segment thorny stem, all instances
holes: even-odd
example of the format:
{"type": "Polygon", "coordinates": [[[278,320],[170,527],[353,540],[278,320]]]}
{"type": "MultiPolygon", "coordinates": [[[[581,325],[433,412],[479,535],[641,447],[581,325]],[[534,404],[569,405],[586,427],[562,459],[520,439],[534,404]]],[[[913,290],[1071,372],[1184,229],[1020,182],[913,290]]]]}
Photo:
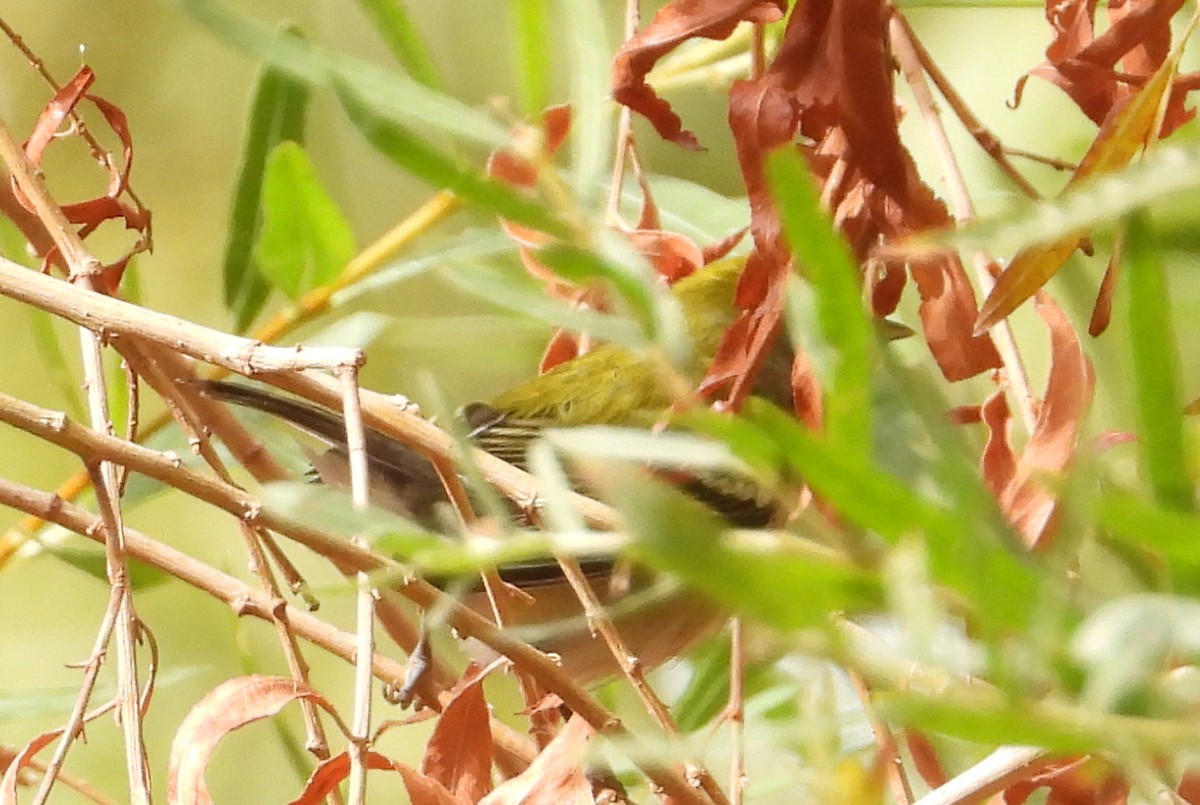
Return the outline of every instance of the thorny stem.
{"type": "MultiPolygon", "coordinates": [[[[974,218],[975,212],[955,156],[951,148],[935,101],[924,78],[924,67],[917,55],[917,41],[899,9],[891,8],[889,30],[893,51],[912,90],[943,168],[957,220],[964,221],[974,218]]],[[[1036,425],[1035,406],[1026,371],[1010,325],[1005,319],[990,330],[1003,360],[1006,378],[1013,391],[1027,431],[1032,434],[1036,425]]],[[[985,254],[977,253],[971,259],[981,291],[986,298],[994,283],[985,254]]]]}

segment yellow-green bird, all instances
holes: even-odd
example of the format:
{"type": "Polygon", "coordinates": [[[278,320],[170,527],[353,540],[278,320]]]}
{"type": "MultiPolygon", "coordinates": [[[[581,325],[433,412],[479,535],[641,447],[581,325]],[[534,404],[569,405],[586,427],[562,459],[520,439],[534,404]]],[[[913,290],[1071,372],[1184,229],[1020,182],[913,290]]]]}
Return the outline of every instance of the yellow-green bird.
{"type": "MultiPolygon", "coordinates": [[[[524,464],[526,448],[541,428],[605,424],[650,427],[676,402],[673,389],[679,386],[660,359],[608,343],[483,402],[466,406],[462,413],[475,445],[519,466],[524,464]]],[[[425,457],[391,437],[368,429],[366,435],[373,501],[433,527],[446,498],[440,479],[425,457]]],[[[671,287],[682,307],[694,358],[684,378],[695,386],[712,360],[727,328],[739,315],[733,297],[745,260],[727,259],[698,270],[671,287]]],[[[631,648],[648,667],[662,663],[713,629],[722,619],[709,604],[692,596],[674,595],[657,602],[654,608],[629,611],[615,618],[619,629],[631,648]]],[[[235,383],[207,381],[199,384],[206,395],[273,414],[332,444],[332,449],[312,461],[323,481],[335,486],[345,486],[345,425],[339,413],[265,390],[235,383]]],[[[709,475],[683,478],[681,488],[725,516],[734,526],[763,526],[774,516],[774,504],[745,480],[709,475]]],[[[537,605],[518,614],[522,623],[542,623],[578,614],[579,607],[554,562],[499,569],[503,577],[533,593],[537,605]]],[[[616,670],[606,646],[579,627],[534,641],[544,650],[555,652],[580,681],[594,680],[616,670]]],[[[790,402],[790,350],[781,347],[763,366],[756,391],[784,406],[790,402]]],[[[613,568],[610,559],[587,562],[598,594],[607,604],[616,602],[603,577],[613,568]]]]}

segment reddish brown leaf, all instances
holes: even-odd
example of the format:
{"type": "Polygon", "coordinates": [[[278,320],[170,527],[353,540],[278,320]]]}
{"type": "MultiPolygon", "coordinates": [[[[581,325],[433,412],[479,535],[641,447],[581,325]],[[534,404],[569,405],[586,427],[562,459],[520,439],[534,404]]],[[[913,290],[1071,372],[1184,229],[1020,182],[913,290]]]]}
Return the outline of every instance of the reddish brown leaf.
{"type": "Polygon", "coordinates": [[[21,780],[21,773],[38,752],[58,738],[64,732],[61,728],[38,735],[28,743],[16,756],[8,766],[0,783],[0,805],[17,805],[17,794],[18,784],[21,780]]]}
{"type": "Polygon", "coordinates": [[[74,77],[60,88],[46,105],[24,147],[26,155],[35,166],[40,165],[44,151],[62,128],[66,120],[74,111],[95,79],[95,74],[89,66],[85,65],[80,67],[74,77]]]}
{"type": "Polygon", "coordinates": [[[688,148],[696,149],[700,147],[694,135],[683,129],[681,120],[666,101],[658,96],[646,83],[646,76],[660,58],[688,40],[699,37],[716,40],[726,39],[741,21],[763,24],[780,20],[786,8],[786,0],[673,0],[657,12],[651,23],[623,44],[613,60],[612,94],[615,100],[647,118],[663,138],[688,148]]]}
{"type": "Polygon", "coordinates": [[[981,419],[987,427],[989,436],[981,457],[981,470],[986,486],[998,500],[1002,498],[1014,480],[1017,468],[1017,460],[1010,443],[1008,429],[1010,414],[1005,395],[1005,388],[998,388],[980,408],[981,419]]]}
{"type": "Polygon", "coordinates": [[[1120,275],[1122,260],[1121,238],[1118,238],[1114,244],[1105,273],[1100,284],[1089,325],[1088,333],[1093,337],[1097,337],[1105,332],[1111,320],[1113,298],[1120,275]]]}
{"type": "MultiPolygon", "coordinates": [[[[351,769],[350,754],[343,752],[320,763],[307,782],[300,796],[290,802],[289,805],[318,805],[348,777],[351,769]]],[[[391,760],[377,752],[369,751],[366,755],[367,768],[373,770],[399,770],[391,760]]]]}
{"type": "MultiPolygon", "coordinates": [[[[842,3],[820,0],[795,7],[775,60],[759,80],[736,82],[730,92],[730,123],[751,207],[751,221],[759,263],[748,266],[745,287],[755,289],[738,300],[744,306],[751,306],[787,274],[787,250],[781,242],[778,220],[765,184],[762,161],[772,148],[790,146],[799,132],[816,143],[803,149],[822,186],[822,200],[861,261],[885,238],[951,224],[947,211],[918,177],[910,156],[900,142],[882,5],[878,0],[854,0],[842,3]]],[[[1001,360],[990,339],[972,333],[977,311],[973,291],[959,261],[942,258],[911,267],[922,301],[921,313],[929,346],[945,377],[956,381],[999,366],[1001,360]]],[[[903,266],[887,265],[870,280],[872,307],[881,316],[896,308],[905,283],[903,266]]]]}
{"type": "MultiPolygon", "coordinates": [[[[1056,35],[1046,51],[1047,61],[1029,72],[1061,88],[1094,123],[1101,124],[1110,117],[1114,109],[1137,91],[1137,78],[1146,79],[1162,66],[1168,55],[1171,41],[1170,20],[1183,5],[1182,0],[1118,0],[1108,3],[1109,26],[1099,38],[1095,36],[1094,16],[1098,5],[1094,0],[1067,0],[1067,2],[1046,2],[1046,16],[1056,35]]],[[[1173,92],[1162,127],[1163,137],[1194,116],[1194,110],[1185,110],[1183,92],[1173,92]]]]}
{"type": "Polygon", "coordinates": [[[582,771],[584,754],[595,731],[577,715],[573,715],[555,738],[534,760],[524,772],[500,785],[481,801],[480,805],[570,805],[593,805],[591,787],[582,771]]]}
{"type": "Polygon", "coordinates": [[[657,272],[669,282],[673,283],[690,274],[705,263],[705,256],[699,247],[688,237],[675,233],[659,230],[635,230],[627,234],[636,249],[646,256],[654,266],[657,272]]]}
{"type": "Polygon", "coordinates": [[[309,699],[333,715],[334,709],[316,691],[289,678],[253,675],[231,679],[214,689],[190,710],[176,733],[170,754],[167,783],[169,801],[175,805],[206,805],[212,802],[204,778],[205,770],[214,750],[225,735],[247,724],[275,715],[285,704],[300,699],[309,699]]]}
{"type": "MultiPolygon", "coordinates": [[[[119,107],[97,96],[85,94],[96,78],[90,67],[84,66],[47,104],[25,145],[25,152],[33,164],[39,165],[49,144],[63,137],[64,124],[82,100],[86,99],[97,108],[122,144],[122,159],[119,163],[108,157],[104,160],[108,173],[108,183],[105,195],[78,203],[63,205],[63,211],[69,221],[82,225],[77,234],[83,239],[107,220],[122,219],[127,229],[137,231],[140,237],[127,253],[105,267],[95,280],[99,290],[106,293],[115,292],[127,263],[132,256],[150,248],[150,213],[138,204],[125,202],[120,198],[126,191],[133,158],[132,138],[125,114],[119,107]]],[[[62,261],[56,247],[46,244],[41,252],[43,259],[43,272],[62,261]]],[[[14,185],[14,196],[28,209],[28,202],[14,185]]]]}
{"type": "Polygon", "coordinates": [[[1001,794],[1002,805],[1024,805],[1032,794],[1041,789],[1048,789],[1047,805],[1126,805],[1129,791],[1128,783],[1103,760],[1071,758],[1056,763],[1049,769],[1011,786],[1001,794]]]}
{"type": "Polygon", "coordinates": [[[879,266],[872,273],[870,279],[870,287],[871,309],[875,316],[881,318],[888,316],[896,310],[906,284],[907,277],[903,267],[896,265],[885,264],[879,266]]]}
{"type": "Polygon", "coordinates": [[[459,800],[475,803],[490,790],[490,770],[492,758],[492,743],[488,709],[482,688],[483,676],[477,676],[459,690],[443,711],[427,745],[420,769],[421,774],[439,783],[459,800]]]}
{"type": "Polygon", "coordinates": [[[738,230],[721,240],[707,245],[702,248],[703,260],[704,266],[723,258],[740,242],[747,232],[746,227],[738,230]]]}
{"type": "Polygon", "coordinates": [[[1049,535],[1056,503],[1053,493],[1043,485],[1042,477],[1060,473],[1072,459],[1077,445],[1083,420],[1093,396],[1094,372],[1071,323],[1059,306],[1044,294],[1038,297],[1036,308],[1049,329],[1051,340],[1051,364],[1047,386],[1034,430],[1019,460],[1011,483],[1000,499],[1001,507],[1030,547],[1039,547],[1049,535]]]}
{"type": "Polygon", "coordinates": [[[921,298],[919,312],[927,344],[944,376],[952,382],[974,376],[982,372],[1002,366],[1002,360],[992,340],[986,333],[973,334],[977,313],[974,291],[957,256],[939,256],[917,262],[909,266],[921,298]]]}
{"type": "Polygon", "coordinates": [[[469,805],[468,801],[457,797],[448,790],[441,782],[398,762],[395,767],[402,777],[412,805],[469,805]]]}
{"type": "Polygon", "coordinates": [[[551,337],[543,353],[539,363],[539,375],[548,372],[560,364],[580,356],[580,339],[576,334],[568,330],[558,329],[551,337]]]}
{"type": "Polygon", "coordinates": [[[948,781],[948,777],[933,746],[923,734],[915,730],[905,729],[904,734],[905,741],[915,767],[927,785],[932,789],[940,787],[948,781]]]}

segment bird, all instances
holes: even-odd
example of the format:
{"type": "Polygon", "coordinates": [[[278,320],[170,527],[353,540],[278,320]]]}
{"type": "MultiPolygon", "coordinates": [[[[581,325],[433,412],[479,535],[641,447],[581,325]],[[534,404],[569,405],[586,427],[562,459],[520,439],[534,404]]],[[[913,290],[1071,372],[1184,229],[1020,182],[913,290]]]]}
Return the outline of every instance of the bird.
{"type": "MultiPolygon", "coordinates": [[[[648,428],[663,420],[679,394],[660,358],[610,342],[562,363],[489,399],[464,406],[459,413],[473,445],[524,469],[527,448],[545,428],[608,425],[648,428]]],[[[661,594],[653,574],[636,569],[614,584],[614,573],[620,566],[613,557],[585,557],[580,563],[628,648],[645,668],[654,668],[681,654],[725,623],[725,613],[697,593],[676,586],[661,594]]],[[[535,628],[531,643],[556,657],[576,681],[587,686],[609,678],[620,670],[608,647],[583,621],[581,606],[554,560],[498,567],[499,577],[529,594],[533,604],[513,606],[513,626],[535,628]]],[[[412,448],[369,427],[364,430],[373,502],[436,530],[442,526],[448,500],[440,477],[427,459],[412,448]]],[[[744,260],[733,258],[706,265],[675,283],[671,290],[683,310],[693,360],[683,373],[689,383],[697,384],[716,353],[725,332],[741,313],[733,301],[744,260]]],[[[267,413],[288,422],[331,445],[326,451],[309,455],[318,478],[331,487],[349,486],[345,423],[340,413],[265,388],[221,380],[200,380],[194,384],[206,396],[267,413]]],[[[673,477],[683,491],[721,515],[731,527],[764,527],[780,517],[779,502],[751,480],[731,473],[706,472],[673,477]]],[[[778,404],[790,405],[791,350],[783,343],[764,362],[755,390],[778,404]]],[[[464,604],[490,615],[487,598],[477,591],[466,593],[464,604]]]]}

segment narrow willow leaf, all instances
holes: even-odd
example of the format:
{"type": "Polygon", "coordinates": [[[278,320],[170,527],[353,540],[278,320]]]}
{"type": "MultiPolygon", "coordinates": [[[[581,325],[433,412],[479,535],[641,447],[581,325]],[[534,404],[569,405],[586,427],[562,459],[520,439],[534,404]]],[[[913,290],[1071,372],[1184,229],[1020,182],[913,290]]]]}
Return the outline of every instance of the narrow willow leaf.
{"type": "Polygon", "coordinates": [[[519,314],[532,317],[548,324],[590,333],[600,339],[634,348],[644,347],[647,340],[638,324],[627,318],[584,309],[573,309],[548,297],[542,289],[522,274],[522,282],[514,282],[514,270],[502,270],[479,264],[458,265],[453,271],[443,272],[443,276],[458,287],[481,298],[519,314]]]}
{"type": "Polygon", "coordinates": [[[464,199],[500,216],[555,236],[567,235],[567,231],[560,221],[543,206],[531,200],[507,184],[491,179],[474,169],[463,166],[442,151],[390,119],[380,115],[374,98],[361,93],[356,85],[339,79],[335,83],[338,97],[351,121],[372,146],[395,163],[431,186],[450,190],[464,199]]]}
{"type": "Polygon", "coordinates": [[[347,493],[321,485],[303,482],[286,481],[268,484],[262,488],[261,499],[265,507],[295,522],[302,523],[309,527],[341,535],[347,538],[360,537],[387,550],[394,555],[408,557],[419,550],[438,547],[443,538],[431,533],[404,518],[383,509],[373,508],[364,511],[353,508],[347,493]]]}
{"type": "Polygon", "coordinates": [[[510,7],[513,18],[513,36],[518,80],[517,84],[522,110],[526,119],[536,119],[549,103],[551,76],[551,48],[546,47],[546,43],[551,41],[548,0],[514,0],[510,7]]]}
{"type": "Polygon", "coordinates": [[[1082,703],[1097,710],[1114,711],[1121,709],[1132,696],[1142,692],[1181,658],[1196,657],[1200,652],[1200,632],[1195,628],[1200,619],[1200,602],[1184,597],[1156,594],[1134,594],[1112,600],[1095,609],[1077,629],[1070,642],[1070,653],[1088,673],[1080,698],[1082,703]]]}
{"type": "Polygon", "coordinates": [[[986,745],[1007,745],[1024,744],[1067,753],[1085,752],[1103,745],[1104,734],[1092,732],[1095,725],[1090,723],[1075,725],[1040,719],[1023,703],[983,702],[964,698],[961,702],[945,694],[931,695],[912,693],[879,693],[872,699],[881,715],[926,730],[956,737],[986,745]]]}
{"type": "Polygon", "coordinates": [[[1138,441],[1143,469],[1160,505],[1185,512],[1192,511],[1195,503],[1193,483],[1188,470],[1184,447],[1181,380],[1178,344],[1172,328],[1171,301],[1162,259],[1153,241],[1153,235],[1146,213],[1135,213],[1127,221],[1125,248],[1129,293],[1130,346],[1132,351],[1138,418],[1138,441]]]}
{"type": "MultiPolygon", "coordinates": [[[[1135,209],[1178,200],[1179,194],[1200,190],[1200,145],[1166,145],[1157,148],[1142,160],[1117,173],[1093,177],[1072,186],[1055,199],[1035,201],[1022,199],[999,215],[970,222],[960,229],[921,233],[888,246],[886,251],[897,256],[916,258],[947,249],[984,250],[998,254],[1007,254],[1054,242],[1074,233],[1112,224],[1135,209]]],[[[1178,233],[1177,237],[1194,236],[1194,226],[1178,233]]],[[[1180,244],[1185,248],[1195,245],[1189,240],[1180,244]]]]}
{"type": "MultiPolygon", "coordinates": [[[[92,577],[103,584],[108,584],[107,571],[107,560],[102,548],[75,548],[46,544],[42,546],[45,552],[92,577]]],[[[144,590],[163,584],[173,577],[167,572],[135,559],[129,559],[129,580],[133,590],[144,590]]]]}
{"type": "Polygon", "coordinates": [[[30,322],[34,345],[41,360],[42,378],[52,380],[59,393],[63,405],[74,420],[82,422],[87,421],[87,409],[82,398],[82,388],[79,383],[75,370],[69,365],[54,325],[56,319],[48,313],[30,306],[25,310],[30,322]]]}
{"type": "Polygon", "coordinates": [[[977,616],[991,628],[1017,629],[1029,615],[1028,608],[1013,608],[1012,601],[1035,601],[1040,586],[1035,568],[1020,559],[1016,547],[997,537],[975,503],[960,510],[930,501],[916,489],[870,463],[854,459],[770,404],[751,398],[741,418],[705,414],[688,416],[685,421],[696,429],[721,438],[756,471],[773,464],[776,472],[799,476],[847,522],[866,529],[892,544],[903,538],[922,538],[928,558],[930,575],[936,583],[961,592],[977,608],[977,616]]]}
{"type": "Polygon", "coordinates": [[[586,285],[597,279],[607,280],[628,304],[631,314],[641,325],[648,340],[659,340],[663,321],[677,318],[682,326],[682,313],[676,300],[654,279],[655,275],[634,254],[619,254],[618,258],[630,258],[631,265],[608,259],[603,255],[566,245],[552,245],[538,251],[538,260],[561,276],[579,285],[586,285]],[[674,307],[675,311],[667,311],[668,307],[674,307]]]}
{"type": "Polygon", "coordinates": [[[1155,551],[1167,559],[1174,573],[1200,576],[1200,517],[1173,509],[1161,508],[1137,495],[1115,490],[1105,490],[1096,500],[1096,516],[1098,524],[1113,536],[1134,547],[1155,551]]]}
{"type": "MultiPolygon", "coordinates": [[[[253,246],[259,234],[262,186],[267,156],[278,143],[287,140],[303,144],[309,92],[307,85],[278,68],[267,65],[261,68],[252,94],[241,158],[234,192],[223,264],[224,303],[235,316],[235,331],[243,333],[260,311],[269,293],[269,286],[253,264],[253,246]]],[[[288,35],[299,36],[299,31],[293,25],[283,28],[288,35]]]]}
{"type": "Polygon", "coordinates": [[[608,170],[612,152],[611,116],[613,108],[610,95],[612,45],[609,40],[602,6],[598,0],[559,0],[560,18],[566,21],[567,43],[569,48],[571,85],[569,98],[573,115],[572,135],[570,139],[572,171],[571,183],[576,197],[586,206],[602,186],[602,179],[608,170]]]}
{"type": "Polygon", "coordinates": [[[272,284],[294,299],[312,288],[329,283],[337,277],[356,252],[354,237],[348,222],[321,185],[313,166],[302,146],[292,142],[282,142],[268,157],[264,175],[262,194],[263,223],[255,249],[255,256],[261,272],[272,284]]]}
{"type": "Polygon", "coordinates": [[[631,473],[619,464],[610,464],[588,471],[589,484],[594,482],[619,509],[637,538],[628,550],[640,560],[673,574],[726,607],[781,629],[793,629],[824,624],[832,613],[840,611],[863,611],[877,608],[883,601],[882,585],[873,574],[846,564],[792,550],[786,535],[765,535],[761,542],[735,542],[726,537],[722,520],[706,507],[669,486],[631,473]]]}
{"type": "Polygon", "coordinates": [[[847,245],[822,208],[818,191],[805,161],[793,150],[781,149],[768,156],[767,173],[789,246],[798,261],[800,270],[815,289],[817,318],[824,340],[836,357],[823,377],[825,418],[825,433],[831,443],[847,451],[852,459],[864,460],[870,457],[872,433],[870,400],[873,330],[863,306],[861,273],[847,245]]]}
{"type": "Polygon", "coordinates": [[[443,133],[491,148],[503,145],[507,139],[506,129],[484,113],[446,94],[436,91],[401,73],[384,69],[363,60],[325,49],[295,38],[278,36],[274,31],[214,0],[170,0],[177,6],[232,46],[280,68],[311,85],[341,84],[360,97],[369,99],[375,114],[414,124],[423,124],[443,133]]]}
{"type": "Polygon", "coordinates": [[[396,59],[416,81],[434,90],[442,89],[435,66],[421,34],[403,4],[402,0],[358,0],[359,5],[371,21],[380,37],[396,59]]]}

